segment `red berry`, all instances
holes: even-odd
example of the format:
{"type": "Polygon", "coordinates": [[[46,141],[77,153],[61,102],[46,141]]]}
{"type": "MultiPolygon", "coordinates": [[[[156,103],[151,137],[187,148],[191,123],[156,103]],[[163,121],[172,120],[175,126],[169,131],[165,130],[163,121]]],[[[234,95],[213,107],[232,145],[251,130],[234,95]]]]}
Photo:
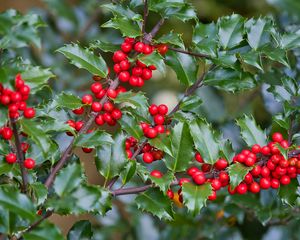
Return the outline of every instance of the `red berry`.
{"type": "Polygon", "coordinates": [[[139,53],[143,52],[144,48],[144,46],[145,46],[143,42],[137,42],[134,46],[134,50],[137,52],[141,52],[139,53]]]}
{"type": "Polygon", "coordinates": [[[268,167],[264,166],[261,168],[261,173],[260,173],[262,177],[266,178],[270,176],[270,171],[268,167]]]}
{"type": "Polygon", "coordinates": [[[267,189],[271,187],[271,181],[269,179],[265,178],[261,178],[259,183],[261,188],[263,189],[267,189]]]}
{"type": "Polygon", "coordinates": [[[172,190],[168,189],[166,193],[169,198],[172,199],[174,198],[174,192],[172,190]]]}
{"type": "Polygon", "coordinates": [[[252,146],[252,149],[251,149],[254,154],[260,153],[261,149],[261,148],[259,144],[256,144],[252,146]]]}
{"type": "Polygon", "coordinates": [[[141,77],[137,77],[138,80],[136,86],[138,87],[142,87],[144,85],[144,81],[141,77]]]}
{"type": "Polygon", "coordinates": [[[264,155],[269,155],[271,152],[270,148],[267,146],[265,146],[261,148],[261,153],[264,155]]]}
{"type": "Polygon", "coordinates": [[[108,101],[104,103],[103,107],[104,111],[108,112],[112,112],[114,108],[113,102],[112,104],[110,101],[108,101]]]}
{"type": "Polygon", "coordinates": [[[119,76],[118,76],[120,81],[123,82],[128,82],[130,78],[130,73],[127,71],[124,71],[120,72],[119,76]]]}
{"type": "Polygon", "coordinates": [[[13,92],[10,96],[11,103],[12,102],[18,102],[22,100],[22,97],[21,93],[17,92],[13,92]]]}
{"type": "Polygon", "coordinates": [[[166,115],[168,112],[168,107],[164,104],[162,104],[158,106],[158,110],[159,114],[164,115],[166,115]]]}
{"type": "Polygon", "coordinates": [[[165,131],[165,127],[162,125],[157,125],[156,127],[155,125],[155,129],[156,129],[158,133],[164,133],[165,131]]]}
{"type": "Polygon", "coordinates": [[[136,76],[131,76],[129,79],[129,84],[133,86],[138,86],[139,84],[139,78],[136,76]]]}
{"type": "Polygon", "coordinates": [[[191,167],[187,170],[187,174],[190,176],[192,176],[196,173],[200,171],[197,167],[191,167]]]}
{"type": "Polygon", "coordinates": [[[209,164],[204,163],[201,167],[201,168],[203,172],[209,172],[211,169],[211,165],[209,164]]]}
{"type": "Polygon", "coordinates": [[[245,165],[251,167],[249,166],[253,166],[255,164],[256,160],[254,158],[250,157],[246,157],[245,161],[244,162],[245,165]]]}
{"type": "Polygon", "coordinates": [[[156,125],[163,125],[165,121],[165,119],[163,115],[155,115],[154,117],[154,121],[156,125]]]}
{"type": "Polygon", "coordinates": [[[148,80],[152,78],[152,71],[150,69],[146,68],[144,68],[142,73],[142,77],[144,80],[148,80]]]}
{"type": "Polygon", "coordinates": [[[90,88],[91,92],[93,92],[95,94],[99,93],[102,89],[102,84],[98,82],[96,82],[92,84],[90,88]]]}
{"type": "Polygon", "coordinates": [[[75,123],[75,127],[76,131],[80,131],[84,124],[84,122],[83,121],[79,121],[75,123]]]}
{"type": "Polygon", "coordinates": [[[22,86],[19,90],[19,91],[21,94],[22,95],[29,95],[30,93],[30,87],[26,85],[22,86]]]}
{"type": "Polygon", "coordinates": [[[198,152],[195,153],[195,158],[197,162],[201,163],[205,163],[204,162],[200,153],[198,152]]]}
{"type": "Polygon", "coordinates": [[[29,158],[28,158],[24,160],[24,167],[28,169],[30,169],[34,168],[35,164],[35,161],[33,159],[29,158]]]}
{"type": "Polygon", "coordinates": [[[214,191],[219,191],[217,190],[221,189],[222,185],[220,180],[218,179],[213,179],[211,183],[211,185],[214,191]]]}
{"type": "Polygon", "coordinates": [[[124,42],[131,44],[132,44],[136,41],[135,40],[134,38],[126,37],[124,40],[124,42]]]}
{"type": "Polygon", "coordinates": [[[1,99],[0,97],[1,104],[6,105],[8,105],[11,101],[10,97],[7,95],[2,95],[1,97],[0,95],[1,99]]]}
{"type": "Polygon", "coordinates": [[[241,154],[246,155],[246,156],[250,154],[252,152],[249,150],[243,149],[245,150],[242,150],[241,154]]]}
{"type": "Polygon", "coordinates": [[[100,92],[96,94],[95,93],[95,97],[98,99],[102,99],[105,95],[106,93],[106,89],[102,89],[101,91],[100,89],[100,92]]]}
{"type": "Polygon", "coordinates": [[[9,140],[11,139],[13,135],[13,130],[12,132],[11,128],[7,127],[3,127],[1,133],[2,131],[2,136],[5,140],[9,140]]]}
{"type": "Polygon", "coordinates": [[[111,113],[112,118],[116,120],[117,120],[121,119],[122,115],[122,113],[119,109],[115,108],[117,109],[114,109],[111,113]]]}
{"type": "Polygon", "coordinates": [[[276,142],[280,143],[283,139],[283,137],[281,133],[277,132],[275,132],[274,134],[273,132],[272,139],[275,143],[276,142]]]}
{"type": "Polygon", "coordinates": [[[126,59],[127,57],[127,55],[123,52],[119,50],[120,51],[116,51],[113,56],[113,61],[116,62],[120,62],[126,59]]]}
{"type": "Polygon", "coordinates": [[[123,52],[128,53],[132,50],[132,44],[128,43],[129,42],[125,42],[121,44],[121,48],[123,52]]]}
{"type": "Polygon", "coordinates": [[[144,44],[143,53],[146,55],[150,54],[154,51],[153,50],[152,46],[148,45],[149,44],[144,44]]]}
{"type": "Polygon", "coordinates": [[[154,159],[151,153],[149,152],[147,152],[143,154],[143,160],[144,162],[149,164],[153,162],[154,159]]]}
{"type": "Polygon", "coordinates": [[[276,189],[280,187],[280,181],[277,179],[273,178],[272,180],[271,178],[271,187],[274,189],[276,189]]]}
{"type": "Polygon", "coordinates": [[[224,159],[221,159],[217,160],[217,161],[214,165],[214,166],[217,170],[221,170],[225,169],[228,165],[228,162],[224,159]]]}
{"type": "Polygon", "coordinates": [[[284,149],[285,147],[285,149],[289,147],[289,144],[287,140],[284,140],[280,142],[280,144],[284,149]]]}
{"type": "Polygon", "coordinates": [[[93,99],[92,95],[88,94],[87,94],[83,96],[82,99],[82,103],[84,104],[91,105],[93,101],[93,99]]]}
{"type": "Polygon", "coordinates": [[[224,172],[220,172],[219,177],[220,181],[223,182],[228,182],[230,178],[229,177],[228,173],[224,172]]]}
{"type": "Polygon", "coordinates": [[[120,73],[122,71],[120,66],[121,65],[117,63],[115,64],[114,64],[113,68],[116,74],[117,72],[117,74],[120,73]]]}
{"type": "Polygon", "coordinates": [[[17,160],[17,158],[15,154],[13,153],[9,153],[5,158],[7,163],[12,164],[16,162],[17,160]]]}
{"type": "Polygon", "coordinates": [[[108,123],[111,122],[112,124],[113,119],[111,115],[109,113],[105,112],[103,115],[103,117],[104,121],[108,123]]]}
{"type": "Polygon", "coordinates": [[[257,182],[253,182],[249,187],[249,191],[253,193],[257,193],[260,192],[260,186],[257,182]]]}
{"type": "Polygon", "coordinates": [[[168,50],[168,46],[165,44],[161,44],[157,46],[156,45],[157,50],[161,55],[165,55],[166,54],[168,50]]]}
{"type": "Polygon", "coordinates": [[[289,164],[288,160],[284,159],[282,159],[279,161],[279,165],[283,168],[287,168],[289,165],[289,164]]]}
{"type": "Polygon", "coordinates": [[[91,106],[92,111],[96,112],[100,112],[102,109],[102,104],[99,102],[93,102],[91,106]]]}
{"type": "Polygon", "coordinates": [[[154,128],[148,128],[145,133],[146,137],[151,138],[155,138],[158,134],[157,130],[154,128]]]}
{"type": "Polygon", "coordinates": [[[154,170],[149,174],[152,176],[156,178],[160,178],[164,175],[158,170],[154,170]]]}
{"type": "Polygon", "coordinates": [[[28,108],[24,110],[24,117],[29,119],[34,117],[35,115],[35,110],[32,108],[28,108]]]}
{"type": "Polygon", "coordinates": [[[132,69],[132,75],[137,76],[141,76],[143,72],[143,68],[137,66],[133,68],[132,69]]]}
{"type": "Polygon", "coordinates": [[[23,82],[22,78],[20,74],[17,74],[15,78],[15,88],[18,89],[24,86],[24,80],[23,82]]]}
{"type": "Polygon", "coordinates": [[[105,122],[103,116],[104,115],[99,115],[101,114],[97,115],[95,119],[95,123],[100,126],[104,124],[105,122]]]}
{"type": "Polygon", "coordinates": [[[141,67],[142,68],[148,67],[146,65],[139,60],[136,61],[137,66],[141,67]]]}
{"type": "Polygon", "coordinates": [[[280,179],[280,183],[283,185],[287,185],[290,184],[291,180],[289,176],[285,175],[286,176],[282,176],[280,179]]]}
{"type": "Polygon", "coordinates": [[[77,109],[74,109],[72,112],[77,115],[80,115],[84,113],[84,109],[85,108],[81,107],[77,109]]]}
{"type": "Polygon", "coordinates": [[[267,165],[266,165],[271,171],[275,170],[276,166],[271,160],[268,160],[267,165]]]}
{"type": "Polygon", "coordinates": [[[244,183],[240,183],[236,188],[236,192],[239,194],[246,194],[247,192],[247,185],[244,183]]]}
{"type": "Polygon", "coordinates": [[[157,114],[158,114],[158,108],[155,104],[151,104],[153,105],[150,105],[149,109],[149,113],[153,116],[157,114]]]}
{"type": "Polygon", "coordinates": [[[246,175],[244,179],[244,182],[247,184],[251,184],[253,182],[253,178],[251,174],[249,173],[247,174],[246,175]]]}
{"type": "Polygon", "coordinates": [[[179,185],[181,186],[185,183],[189,183],[190,181],[190,179],[186,178],[181,178],[179,181],[179,185]]]}
{"type": "Polygon", "coordinates": [[[212,193],[208,198],[208,200],[213,201],[217,199],[217,196],[216,191],[212,191],[212,193]]]}
{"type": "Polygon", "coordinates": [[[128,158],[130,159],[133,155],[133,153],[128,149],[126,149],[127,157],[128,158]]]}
{"type": "Polygon", "coordinates": [[[116,90],[110,88],[110,89],[107,90],[107,96],[110,98],[116,98],[117,97],[117,93],[116,90]]]}
{"type": "Polygon", "coordinates": [[[206,181],[205,175],[203,173],[199,172],[193,175],[193,180],[197,185],[201,185],[205,183],[206,181]]]}
{"type": "Polygon", "coordinates": [[[88,153],[92,152],[94,150],[91,148],[82,148],[83,152],[88,153]]]}
{"type": "Polygon", "coordinates": [[[130,63],[127,59],[122,61],[119,63],[119,64],[122,71],[125,71],[129,69],[130,67],[130,63]]]}

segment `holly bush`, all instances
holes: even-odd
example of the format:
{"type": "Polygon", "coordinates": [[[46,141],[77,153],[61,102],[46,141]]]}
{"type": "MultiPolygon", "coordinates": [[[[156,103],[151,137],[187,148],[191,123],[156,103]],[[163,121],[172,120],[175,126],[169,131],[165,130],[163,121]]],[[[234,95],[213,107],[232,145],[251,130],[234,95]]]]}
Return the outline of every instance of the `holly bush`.
{"type": "MultiPolygon", "coordinates": [[[[121,32],[122,42],[98,40],[71,43],[68,35],[64,34],[67,43],[50,53],[63,55],[74,67],[71,82],[84,77],[91,91],[85,92],[67,87],[63,89],[57,82],[49,83],[55,76],[51,68],[36,65],[37,60],[24,59],[27,48],[40,49],[42,45],[38,30],[46,25],[38,14],[23,15],[12,9],[0,14],[0,47],[1,53],[0,78],[0,230],[2,239],[65,239],[57,227],[47,219],[54,214],[65,215],[87,213],[104,216],[120,204],[131,204],[127,201],[118,202],[122,195],[134,195],[134,206],[128,210],[138,217],[140,211],[150,213],[156,221],[164,220],[162,238],[224,238],[234,236],[235,232],[224,230],[225,225],[244,225],[260,221],[257,228],[243,229],[256,233],[263,226],[267,227],[298,222],[299,205],[298,176],[300,172],[299,125],[299,88],[298,79],[300,35],[296,25],[282,26],[270,17],[246,18],[237,14],[221,17],[215,22],[204,23],[200,21],[193,6],[188,1],[134,0],[102,4],[100,9],[113,15],[100,27],[114,29],[112,33],[121,32]],[[271,111],[267,126],[261,127],[249,112],[226,119],[218,116],[224,111],[216,94],[207,102],[207,94],[212,95],[214,90],[226,95],[233,105],[246,105],[255,98],[254,94],[262,92],[267,105],[270,98],[278,100],[279,111],[271,111]],[[165,77],[170,68],[183,90],[175,107],[170,108],[164,103],[152,104],[141,89],[158,75],[165,77]],[[89,160],[95,162],[95,167],[105,180],[102,186],[89,183],[79,156],[78,148],[89,156],[89,160]],[[174,31],[160,32],[163,24],[174,19],[194,28],[188,45],[183,40],[183,35],[174,31]],[[186,223],[196,226],[205,221],[199,231],[190,231],[186,223]],[[149,25],[150,20],[156,19],[157,23],[149,25]],[[246,96],[242,99],[235,98],[238,94],[246,96]],[[238,140],[235,136],[237,130],[241,136],[238,140]]],[[[107,239],[116,228],[110,226],[99,230],[87,221],[78,221],[67,234],[67,239],[107,239]]],[[[135,232],[130,222],[123,213],[123,221],[129,221],[129,230],[123,223],[122,231],[135,232]]],[[[71,12],[64,12],[66,18],[73,19],[71,12]]],[[[79,32],[80,39],[86,32],[79,32]]],[[[55,10],[61,14],[59,6],[55,10]]]]}

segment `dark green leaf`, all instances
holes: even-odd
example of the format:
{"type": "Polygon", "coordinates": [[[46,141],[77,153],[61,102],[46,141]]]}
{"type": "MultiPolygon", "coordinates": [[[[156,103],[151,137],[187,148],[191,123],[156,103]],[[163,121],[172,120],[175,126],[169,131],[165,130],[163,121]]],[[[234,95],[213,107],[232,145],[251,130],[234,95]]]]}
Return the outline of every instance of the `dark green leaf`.
{"type": "Polygon", "coordinates": [[[104,60],[101,56],[97,56],[91,51],[87,49],[85,49],[81,47],[77,44],[68,44],[63,47],[58,49],[57,51],[63,54],[69,59],[72,64],[79,68],[82,68],[87,70],[91,73],[95,75],[98,75],[102,77],[106,77],[108,73],[108,69],[106,64],[104,60]]]}
{"type": "Polygon", "coordinates": [[[69,240],[87,240],[91,239],[93,235],[91,223],[87,220],[82,220],[77,222],[72,226],[72,227],[68,233],[67,238],[69,240]]]}
{"type": "Polygon", "coordinates": [[[73,110],[81,107],[82,106],[83,106],[81,99],[78,97],[69,93],[62,92],[62,93],[58,95],[55,99],[55,100],[54,104],[58,107],[65,108],[73,110]]]}
{"type": "Polygon", "coordinates": [[[64,240],[64,238],[62,234],[58,228],[53,224],[48,222],[44,222],[36,228],[35,227],[32,231],[24,233],[23,236],[25,240],[64,240]]]}
{"type": "Polygon", "coordinates": [[[162,192],[167,193],[165,192],[169,189],[172,182],[175,178],[174,173],[170,171],[169,171],[160,178],[157,178],[150,175],[149,177],[152,183],[154,183],[154,185],[159,187],[160,188],[162,192]]]}
{"type": "Polygon", "coordinates": [[[129,135],[134,137],[139,140],[140,139],[144,136],[142,129],[139,126],[139,124],[136,118],[130,114],[128,113],[123,113],[122,117],[119,121],[119,123],[124,131],[126,131],[129,135]]]}
{"type": "Polygon", "coordinates": [[[233,159],[233,158],[235,155],[235,153],[233,149],[232,144],[229,139],[223,139],[220,143],[221,145],[220,150],[222,155],[226,158],[229,163],[231,163],[233,159]]]}
{"type": "Polygon", "coordinates": [[[296,31],[298,32],[292,33],[287,33],[282,36],[281,43],[281,47],[288,50],[291,49],[298,48],[300,45],[300,30],[296,31]]]}
{"type": "Polygon", "coordinates": [[[105,42],[101,40],[97,40],[93,42],[89,45],[89,48],[96,49],[100,49],[105,52],[114,52],[120,49],[120,45],[115,44],[107,42],[105,42]]]}
{"type": "Polygon", "coordinates": [[[138,59],[143,63],[148,66],[153,65],[162,73],[164,74],[166,70],[165,68],[165,64],[162,56],[156,51],[151,54],[146,55],[142,54],[138,55],[138,59]]]}
{"type": "Polygon", "coordinates": [[[252,167],[248,167],[244,165],[239,163],[237,163],[230,165],[228,168],[228,173],[230,177],[230,185],[232,189],[233,189],[243,181],[248,172],[252,170],[252,167]]]}
{"type": "Polygon", "coordinates": [[[198,215],[203,207],[206,206],[206,202],[208,198],[212,193],[212,188],[210,183],[206,183],[198,186],[190,183],[184,183],[182,187],[182,192],[184,203],[184,204],[188,209],[189,211],[193,213],[194,216],[198,215]]]}
{"type": "Polygon", "coordinates": [[[48,193],[48,189],[45,186],[45,185],[40,182],[35,182],[29,186],[33,193],[34,199],[36,204],[39,205],[43,203],[47,198],[48,193]]]}
{"type": "Polygon", "coordinates": [[[192,95],[187,97],[181,102],[180,106],[180,110],[190,112],[197,114],[199,114],[201,110],[200,109],[202,102],[201,98],[197,95],[192,95]]]}
{"type": "Polygon", "coordinates": [[[278,194],[281,200],[286,204],[288,204],[292,206],[295,205],[298,195],[299,197],[298,190],[299,185],[297,179],[292,179],[291,183],[287,185],[281,185],[279,190],[278,194]]]}
{"type": "Polygon", "coordinates": [[[205,120],[201,119],[194,119],[190,124],[190,132],[193,138],[196,150],[200,153],[205,163],[214,164],[217,160],[219,156],[220,145],[212,129],[212,128],[205,120]]]}
{"type": "Polygon", "coordinates": [[[128,161],[125,166],[120,173],[120,174],[122,181],[123,185],[125,185],[134,175],[136,171],[136,164],[137,164],[136,160],[128,160],[128,161]]]}
{"type": "Polygon", "coordinates": [[[237,120],[237,123],[241,129],[241,134],[244,140],[247,144],[249,146],[253,146],[254,144],[258,144],[262,146],[268,145],[267,144],[267,137],[265,131],[264,131],[258,126],[257,125],[254,118],[251,115],[250,117],[245,115],[244,118],[237,120]]]}
{"type": "Polygon", "coordinates": [[[81,134],[77,136],[74,142],[74,146],[76,146],[88,148],[94,148],[100,146],[104,144],[109,144],[113,143],[113,141],[111,137],[111,135],[104,131],[100,130],[97,130],[90,133],[82,134],[81,134]]]}
{"type": "Polygon", "coordinates": [[[112,4],[104,4],[100,6],[109,10],[116,16],[121,17],[125,17],[129,19],[140,20],[142,20],[142,16],[141,15],[136,13],[131,10],[128,6],[120,4],[114,4],[110,3],[112,4]]]}
{"type": "Polygon", "coordinates": [[[169,33],[162,36],[155,41],[158,43],[162,43],[174,45],[179,47],[183,49],[185,48],[182,38],[182,35],[180,34],[174,33],[173,31],[169,32],[169,33]]]}
{"type": "Polygon", "coordinates": [[[172,220],[173,218],[173,211],[171,205],[170,199],[162,193],[159,189],[155,188],[150,188],[150,189],[142,193],[135,198],[135,201],[139,209],[143,211],[149,212],[160,219],[172,220]]]}

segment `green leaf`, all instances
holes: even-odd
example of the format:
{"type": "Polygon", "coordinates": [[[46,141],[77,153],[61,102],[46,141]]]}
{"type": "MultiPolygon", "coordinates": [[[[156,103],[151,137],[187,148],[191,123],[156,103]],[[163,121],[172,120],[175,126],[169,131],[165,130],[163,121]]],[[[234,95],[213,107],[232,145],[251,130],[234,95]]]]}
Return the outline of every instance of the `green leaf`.
{"type": "Polygon", "coordinates": [[[287,33],[282,36],[281,43],[280,42],[281,47],[288,50],[293,49],[300,47],[300,30],[299,30],[294,33],[287,33]]]}
{"type": "Polygon", "coordinates": [[[170,171],[169,171],[160,178],[157,178],[150,175],[149,177],[152,183],[154,183],[155,186],[159,187],[162,192],[167,193],[165,192],[169,189],[172,182],[175,178],[174,173],[170,171]]]}
{"type": "Polygon", "coordinates": [[[88,240],[92,238],[93,234],[92,227],[91,223],[87,220],[80,220],[74,224],[68,233],[67,238],[69,240],[88,240]]]}
{"type": "Polygon", "coordinates": [[[192,135],[196,150],[200,153],[205,163],[213,164],[218,160],[219,156],[220,145],[212,129],[212,128],[205,120],[201,119],[196,119],[191,122],[189,126],[191,135],[192,135]]]}
{"type": "Polygon", "coordinates": [[[212,188],[210,183],[206,183],[198,186],[190,183],[184,183],[182,187],[182,192],[184,203],[184,204],[188,209],[189,211],[193,213],[194,216],[198,215],[203,207],[206,206],[206,202],[208,197],[212,194],[212,188]]]}
{"type": "Polygon", "coordinates": [[[165,64],[162,56],[156,51],[155,51],[151,54],[146,55],[142,54],[138,55],[138,59],[143,63],[148,66],[153,65],[162,73],[164,74],[166,70],[165,68],[165,64]]]}
{"type": "Polygon", "coordinates": [[[295,205],[298,195],[299,197],[298,190],[299,185],[297,179],[292,179],[290,184],[286,185],[281,185],[278,194],[279,196],[283,203],[293,206],[295,205]]]}
{"type": "Polygon", "coordinates": [[[265,46],[259,51],[261,52],[269,59],[273,61],[278,62],[289,68],[290,68],[289,61],[288,62],[287,52],[283,49],[278,48],[274,48],[270,46],[265,46]]]}
{"type": "Polygon", "coordinates": [[[163,35],[155,41],[158,43],[161,43],[174,45],[179,47],[183,49],[185,49],[185,47],[182,39],[182,35],[180,34],[175,33],[172,31],[168,33],[164,35],[163,35]]]}
{"type": "Polygon", "coordinates": [[[192,95],[185,98],[184,99],[180,104],[180,110],[188,112],[192,112],[193,113],[198,114],[202,111],[200,110],[202,102],[201,98],[197,95],[192,95]]]}
{"type": "Polygon", "coordinates": [[[9,187],[5,187],[1,186],[0,189],[0,204],[3,208],[8,210],[21,216],[22,218],[30,220],[34,220],[36,214],[35,213],[35,209],[30,199],[24,194],[19,193],[19,191],[13,188],[9,187]]]}
{"type": "Polygon", "coordinates": [[[9,145],[5,140],[1,139],[0,140],[0,155],[5,155],[9,153],[10,153],[10,149],[9,145]]]}
{"type": "Polygon", "coordinates": [[[168,51],[166,57],[166,64],[170,66],[175,72],[179,81],[185,85],[189,86],[193,84],[197,79],[198,64],[194,57],[193,57],[189,55],[176,52],[172,51],[168,51]]]}
{"type": "Polygon", "coordinates": [[[244,25],[244,19],[240,15],[234,14],[230,16],[228,16],[222,17],[218,22],[219,29],[218,33],[221,46],[225,49],[230,49],[238,45],[243,41],[244,25]]]}
{"type": "Polygon", "coordinates": [[[222,153],[223,157],[225,157],[228,162],[231,163],[233,159],[234,155],[235,157],[235,152],[234,152],[232,144],[229,139],[224,139],[220,141],[221,146],[220,147],[221,155],[222,153]]]}
{"type": "Polygon", "coordinates": [[[143,211],[149,212],[160,219],[172,220],[173,218],[173,212],[170,199],[162,193],[159,189],[155,188],[151,188],[146,191],[142,193],[135,198],[135,201],[139,209],[143,211]]]}
{"type": "Polygon", "coordinates": [[[230,185],[233,190],[236,186],[237,186],[243,181],[245,177],[252,169],[252,167],[248,167],[240,163],[236,163],[234,164],[233,164],[228,167],[228,171],[230,178],[230,185]]]}
{"type": "Polygon", "coordinates": [[[58,228],[54,224],[47,222],[41,222],[43,223],[29,232],[24,233],[23,236],[25,240],[64,240],[64,238],[62,234],[58,228]]]}
{"type": "Polygon", "coordinates": [[[96,150],[96,165],[99,172],[104,176],[106,180],[110,179],[115,176],[119,175],[122,168],[123,168],[127,161],[127,155],[125,151],[125,142],[127,138],[127,136],[122,132],[118,132],[114,137],[114,142],[110,144],[105,144],[99,145],[99,146],[96,150]]]}
{"type": "Polygon", "coordinates": [[[24,79],[27,85],[31,88],[31,92],[34,93],[38,90],[39,90],[46,84],[49,79],[55,77],[55,75],[49,70],[51,69],[44,69],[40,67],[36,67],[30,66],[23,70],[21,73],[22,78],[24,79]]]}
{"type": "Polygon", "coordinates": [[[230,69],[222,68],[209,73],[205,76],[204,82],[205,85],[208,85],[213,86],[219,89],[232,92],[244,90],[249,89],[256,87],[256,80],[251,75],[247,73],[234,70],[230,69]]]}
{"type": "Polygon", "coordinates": [[[254,144],[258,144],[262,146],[268,145],[267,144],[267,139],[266,132],[264,131],[258,126],[257,125],[253,116],[249,116],[251,117],[245,115],[244,118],[237,120],[237,124],[241,129],[241,134],[244,140],[247,144],[249,146],[253,146],[254,144]]]}
{"type": "Polygon", "coordinates": [[[110,20],[102,25],[101,27],[106,28],[110,28],[119,29],[121,32],[123,37],[130,37],[134,38],[138,37],[142,35],[142,32],[140,27],[136,22],[124,17],[115,17],[110,20]]]}
{"type": "Polygon", "coordinates": [[[294,97],[298,96],[299,92],[299,87],[297,82],[295,79],[288,77],[283,77],[280,82],[282,83],[279,85],[270,85],[270,86],[267,90],[272,93],[277,101],[281,103],[285,101],[288,101],[289,103],[294,101],[294,97]]]}
{"type": "Polygon", "coordinates": [[[244,63],[252,66],[262,71],[264,71],[262,67],[262,62],[261,55],[259,53],[255,52],[246,52],[248,53],[244,53],[240,54],[241,59],[242,63],[244,63]]]}
{"type": "Polygon", "coordinates": [[[132,91],[128,91],[128,92],[118,94],[117,98],[114,99],[114,103],[126,105],[136,109],[136,111],[142,115],[145,115],[144,111],[148,111],[148,100],[144,93],[138,92],[140,93],[136,93],[132,91]]]}
{"type": "Polygon", "coordinates": [[[39,205],[43,204],[47,198],[48,193],[48,189],[45,186],[45,185],[40,182],[35,182],[29,186],[33,193],[33,197],[34,199],[36,204],[39,205]]]}
{"type": "Polygon", "coordinates": [[[268,18],[260,18],[256,19],[250,18],[245,24],[245,26],[247,34],[247,38],[248,42],[251,47],[252,48],[256,50],[262,46],[267,44],[270,43],[271,39],[271,31],[274,30],[272,20],[268,18]]]}
{"type": "Polygon", "coordinates": [[[35,143],[42,151],[45,157],[46,156],[48,155],[52,147],[53,141],[48,137],[50,136],[46,135],[44,131],[40,128],[39,124],[38,124],[32,120],[24,119],[25,118],[21,119],[20,118],[19,122],[21,126],[23,132],[27,134],[29,138],[31,138],[35,143]]]}
{"type": "Polygon", "coordinates": [[[136,13],[130,9],[127,5],[118,4],[114,4],[110,3],[112,4],[105,4],[101,5],[101,7],[109,10],[115,15],[113,16],[124,17],[125,17],[129,19],[140,20],[142,20],[142,16],[141,15],[136,13]]]}
{"type": "Polygon", "coordinates": [[[101,40],[97,40],[93,42],[89,45],[89,48],[94,49],[100,49],[105,52],[114,52],[120,49],[120,45],[114,44],[109,42],[105,42],[101,40]]]}
{"type": "Polygon", "coordinates": [[[118,121],[124,131],[126,131],[129,135],[134,137],[135,138],[139,140],[140,139],[144,136],[142,129],[139,127],[139,123],[135,117],[128,113],[123,113],[122,118],[118,121]]]}
{"type": "Polygon", "coordinates": [[[131,181],[130,180],[134,175],[136,171],[136,167],[137,163],[136,160],[128,160],[128,161],[125,166],[120,173],[121,179],[122,179],[122,183],[124,186],[127,182],[131,181]]]}
{"type": "Polygon", "coordinates": [[[104,131],[100,130],[97,130],[90,133],[81,134],[77,136],[74,142],[74,146],[76,146],[88,148],[94,148],[100,146],[104,144],[109,144],[113,143],[113,141],[111,137],[111,135],[104,131]]]}
{"type": "Polygon", "coordinates": [[[58,107],[65,108],[73,110],[79,108],[83,106],[81,99],[79,97],[72,95],[74,94],[62,92],[61,94],[57,95],[56,99],[55,97],[55,102],[54,102],[57,106],[58,107]]]}
{"type": "Polygon", "coordinates": [[[54,184],[54,188],[56,193],[61,197],[71,192],[79,186],[83,179],[82,171],[81,169],[81,165],[79,164],[74,163],[68,165],[60,171],[55,179],[54,184]]]}
{"type": "Polygon", "coordinates": [[[187,168],[190,162],[193,158],[193,141],[190,133],[188,124],[184,122],[178,122],[173,128],[169,137],[170,143],[171,141],[171,146],[172,150],[171,155],[166,155],[170,157],[166,157],[165,161],[166,165],[171,171],[176,172],[185,171],[187,168]]]}
{"type": "Polygon", "coordinates": [[[91,51],[87,49],[85,49],[81,47],[77,44],[68,44],[63,47],[58,49],[57,51],[61,53],[70,60],[72,64],[79,68],[81,68],[85,69],[94,75],[98,75],[102,77],[106,77],[108,73],[108,69],[106,64],[104,60],[101,56],[97,56],[91,51]]]}

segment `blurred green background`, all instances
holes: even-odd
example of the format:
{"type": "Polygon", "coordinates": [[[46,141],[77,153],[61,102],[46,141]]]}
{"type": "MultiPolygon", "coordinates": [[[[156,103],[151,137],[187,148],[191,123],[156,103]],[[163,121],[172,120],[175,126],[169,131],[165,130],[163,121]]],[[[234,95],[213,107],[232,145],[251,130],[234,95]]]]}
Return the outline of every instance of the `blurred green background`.
{"type": "MultiPolygon", "coordinates": [[[[264,226],[260,223],[255,215],[248,209],[247,205],[228,202],[225,196],[215,203],[210,203],[200,216],[193,218],[187,217],[183,212],[176,217],[175,222],[167,223],[142,213],[132,204],[132,196],[116,199],[114,209],[105,217],[91,216],[87,215],[76,217],[76,219],[87,219],[91,220],[97,232],[94,239],[143,239],[147,240],[166,239],[269,239],[300,239],[299,221],[293,219],[273,221],[264,226]]],[[[69,64],[63,56],[54,51],[66,43],[79,42],[83,45],[98,39],[105,40],[109,42],[120,43],[122,39],[119,32],[109,29],[101,29],[100,25],[108,20],[111,16],[109,12],[100,8],[100,5],[109,1],[85,0],[10,0],[0,0],[0,12],[14,8],[24,13],[31,12],[39,14],[47,25],[40,32],[42,39],[42,48],[38,49],[34,47],[18,50],[17,55],[30,60],[34,63],[46,67],[51,67],[57,77],[50,82],[56,91],[69,90],[75,92],[81,96],[87,91],[92,81],[90,76],[87,72],[79,70],[69,64]]],[[[235,125],[234,119],[245,113],[253,114],[260,125],[270,131],[271,127],[271,116],[281,111],[282,106],[276,102],[266,90],[267,87],[263,85],[253,90],[237,94],[230,94],[208,87],[204,87],[197,92],[203,100],[201,110],[203,115],[233,141],[234,147],[237,151],[243,144],[239,136],[239,130],[235,125]]],[[[272,15],[282,29],[291,24],[296,29],[300,24],[300,0],[250,0],[192,0],[191,3],[196,7],[199,18],[204,22],[217,21],[218,17],[235,13],[248,17],[267,15],[272,15]]],[[[173,71],[168,70],[166,78],[156,73],[153,80],[146,83],[142,90],[153,103],[165,103],[171,108],[177,103],[177,99],[184,92],[184,88],[179,84],[173,71]]],[[[173,30],[182,34],[187,47],[191,40],[193,22],[184,23],[176,20],[168,20],[159,33],[160,34],[173,30]]],[[[103,180],[96,171],[92,161],[92,155],[86,155],[81,158],[85,165],[89,181],[93,183],[101,184],[103,180]]],[[[63,217],[55,216],[51,218],[65,231],[76,221],[74,216],[63,217]]],[[[270,191],[261,193],[261,204],[267,205],[272,203],[276,197],[274,192],[270,191]]],[[[151,29],[158,19],[156,15],[150,14],[147,29],[151,29]]],[[[103,54],[111,67],[112,65],[111,54],[103,54]]],[[[250,196],[247,204],[254,204],[250,196]]]]}

